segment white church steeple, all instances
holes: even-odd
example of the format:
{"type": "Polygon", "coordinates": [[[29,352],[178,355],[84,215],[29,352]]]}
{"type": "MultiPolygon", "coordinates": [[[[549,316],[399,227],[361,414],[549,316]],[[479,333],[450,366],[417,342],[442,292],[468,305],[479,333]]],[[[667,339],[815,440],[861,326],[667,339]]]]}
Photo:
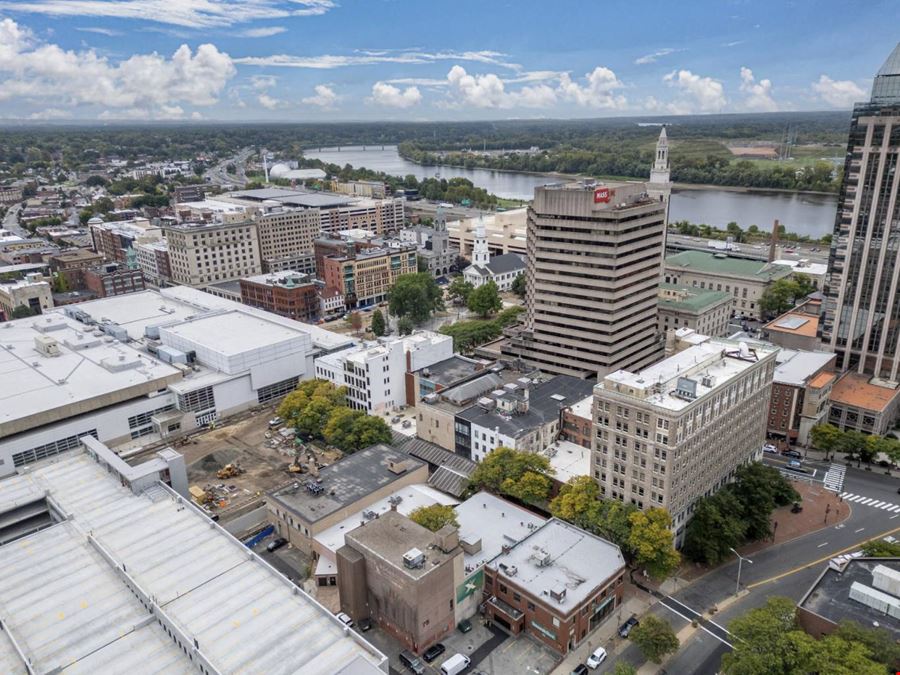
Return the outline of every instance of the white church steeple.
{"type": "Polygon", "coordinates": [[[472,264],[478,266],[485,266],[490,262],[490,258],[483,219],[483,217],[479,217],[478,223],[476,227],[474,241],[472,256],[472,264]]]}
{"type": "Polygon", "coordinates": [[[650,196],[666,203],[666,224],[668,224],[668,208],[672,185],[670,177],[669,150],[668,140],[665,126],[662,126],[656,146],[655,160],[650,173],[650,178],[647,184],[647,191],[650,196]]]}

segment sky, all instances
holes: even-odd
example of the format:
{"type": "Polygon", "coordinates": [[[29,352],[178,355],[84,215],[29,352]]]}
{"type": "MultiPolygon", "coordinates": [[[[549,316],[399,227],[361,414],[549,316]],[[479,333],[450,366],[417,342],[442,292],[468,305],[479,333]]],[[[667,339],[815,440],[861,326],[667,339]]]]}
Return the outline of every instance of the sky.
{"type": "Polygon", "coordinates": [[[187,120],[212,121],[465,120],[528,118],[560,118],[845,109],[867,98],[873,75],[900,40],[900,3],[895,0],[689,0],[685,2],[646,0],[213,0],[0,0],[0,119],[53,120],[187,120]]]}

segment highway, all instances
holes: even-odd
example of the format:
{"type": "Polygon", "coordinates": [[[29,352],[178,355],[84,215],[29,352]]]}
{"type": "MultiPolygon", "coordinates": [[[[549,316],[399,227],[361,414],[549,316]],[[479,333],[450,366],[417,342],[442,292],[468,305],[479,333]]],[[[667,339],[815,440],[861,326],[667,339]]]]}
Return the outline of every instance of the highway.
{"type": "Polygon", "coordinates": [[[245,174],[245,165],[247,160],[254,151],[252,147],[247,147],[240,150],[235,156],[222,160],[205,172],[204,177],[208,183],[219,185],[236,185],[242,187],[250,181],[245,174]],[[234,164],[236,168],[236,174],[229,174],[227,171],[228,164],[234,164]]]}
{"type": "MultiPolygon", "coordinates": [[[[768,244],[739,244],[740,252],[719,251],[708,247],[709,238],[694,237],[679,234],[669,231],[666,242],[667,248],[675,250],[701,250],[709,252],[719,252],[726,253],[731,256],[760,260],[768,260],[768,244]]],[[[819,263],[828,264],[829,248],[814,244],[796,245],[786,242],[776,247],[777,252],[776,259],[785,259],[792,260],[807,259],[812,263],[819,263]],[[787,248],[793,249],[794,253],[785,253],[787,248]]]]}

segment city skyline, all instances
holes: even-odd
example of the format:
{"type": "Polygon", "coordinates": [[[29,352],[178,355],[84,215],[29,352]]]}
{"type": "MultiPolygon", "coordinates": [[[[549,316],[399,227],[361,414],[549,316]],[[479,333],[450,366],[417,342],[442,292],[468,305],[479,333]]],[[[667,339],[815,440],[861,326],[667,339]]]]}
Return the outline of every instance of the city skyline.
{"type": "Polygon", "coordinates": [[[197,120],[296,121],[560,118],[845,109],[866,98],[873,73],[897,42],[891,30],[900,9],[885,2],[870,3],[845,16],[838,27],[832,17],[844,8],[837,3],[703,2],[684,7],[648,2],[639,14],[623,3],[589,11],[575,3],[554,6],[552,14],[536,3],[429,3],[428,7],[405,1],[363,3],[326,0],[258,0],[237,4],[223,0],[170,3],[159,0],[0,1],[0,119],[57,120],[197,120]],[[572,21],[579,11],[595,15],[594,20],[572,21]],[[849,38],[865,33],[865,43],[849,38]]]}

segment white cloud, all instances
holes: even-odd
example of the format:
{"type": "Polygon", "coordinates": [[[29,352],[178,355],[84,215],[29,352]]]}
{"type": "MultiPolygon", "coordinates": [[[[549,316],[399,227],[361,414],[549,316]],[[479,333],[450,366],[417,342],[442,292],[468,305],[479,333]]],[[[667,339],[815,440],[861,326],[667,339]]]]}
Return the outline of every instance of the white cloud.
{"type": "Polygon", "coordinates": [[[812,88],[817,96],[833,107],[840,108],[850,108],[855,103],[866,99],[866,94],[857,84],[849,80],[833,80],[823,73],[818,80],[812,84],[812,88]]]}
{"type": "Polygon", "coordinates": [[[741,83],[740,86],[740,91],[746,94],[744,105],[749,110],[764,112],[773,112],[778,110],[778,105],[771,96],[772,84],[769,79],[756,80],[751,69],[746,67],[741,67],[740,72],[741,83]]]}
{"type": "Polygon", "coordinates": [[[671,54],[680,51],[673,48],[663,48],[635,59],[634,64],[639,65],[644,65],[654,63],[660,58],[671,54]]]}
{"type": "Polygon", "coordinates": [[[390,84],[383,82],[377,82],[373,85],[371,100],[375,103],[384,106],[405,109],[419,104],[422,100],[422,96],[417,86],[410,86],[403,90],[390,84]]]}
{"type": "Polygon", "coordinates": [[[273,76],[265,76],[257,75],[250,78],[252,88],[258,91],[263,91],[274,87],[277,83],[277,78],[273,76]]]}
{"type": "Polygon", "coordinates": [[[72,117],[71,112],[55,108],[49,108],[29,114],[29,119],[36,120],[46,120],[67,119],[72,117]]]}
{"type": "Polygon", "coordinates": [[[326,85],[322,84],[314,87],[315,95],[301,99],[304,104],[313,105],[327,109],[332,108],[339,98],[332,88],[326,85]]]}
{"type": "Polygon", "coordinates": [[[669,104],[667,108],[672,114],[688,114],[696,112],[720,112],[727,103],[722,83],[711,78],[697,75],[688,70],[683,69],[669,73],[663,78],[666,83],[682,92],[683,96],[669,104]]]}
{"type": "Polygon", "coordinates": [[[612,70],[598,65],[594,70],[586,75],[586,85],[581,85],[571,79],[568,74],[563,74],[560,80],[559,88],[562,98],[572,101],[581,106],[610,109],[620,109],[625,107],[627,102],[624,96],[614,94],[615,90],[624,86],[612,70]]]}
{"type": "Polygon", "coordinates": [[[453,95],[457,97],[459,103],[481,108],[493,108],[512,107],[512,100],[505,90],[504,82],[495,74],[491,73],[480,75],[469,75],[462,66],[454,65],[448,73],[447,78],[453,95]]]}
{"type": "Polygon", "coordinates": [[[98,34],[110,37],[119,36],[123,34],[118,31],[111,29],[100,27],[76,27],[75,30],[82,32],[86,32],[98,34]]]}
{"type": "Polygon", "coordinates": [[[269,27],[264,27],[249,29],[237,33],[237,37],[258,38],[269,37],[286,32],[287,28],[280,26],[273,26],[269,27]]]}
{"type": "Polygon", "coordinates": [[[4,0],[0,2],[0,9],[53,16],[104,17],[145,20],[197,29],[226,27],[255,20],[278,19],[293,16],[321,15],[336,7],[334,0],[243,0],[236,2],[228,0],[4,0]]]}
{"type": "Polygon", "coordinates": [[[425,64],[448,60],[474,62],[496,65],[512,69],[519,68],[516,64],[506,62],[503,58],[505,54],[489,50],[457,52],[453,51],[429,52],[411,50],[365,51],[350,55],[333,55],[301,56],[282,54],[258,57],[235,57],[234,62],[241,65],[247,65],[317,69],[332,69],[336,68],[390,63],[397,64],[425,64]]]}
{"type": "Polygon", "coordinates": [[[282,102],[278,98],[273,97],[266,93],[261,93],[257,99],[260,105],[269,110],[273,110],[281,106],[282,102]]]}
{"type": "Polygon", "coordinates": [[[191,115],[191,119],[196,120],[202,120],[203,118],[203,114],[198,111],[193,111],[191,115]]]}
{"type": "Polygon", "coordinates": [[[145,110],[146,116],[173,115],[179,101],[201,106],[216,104],[221,91],[236,72],[230,57],[211,44],[201,44],[194,53],[187,45],[181,45],[169,59],[156,53],[134,55],[125,60],[113,62],[91,49],[81,51],[65,50],[55,44],[39,43],[31,32],[9,19],[0,21],[0,100],[23,98],[33,100],[52,99],[55,103],[69,105],[96,105],[112,108],[145,110]]]}

